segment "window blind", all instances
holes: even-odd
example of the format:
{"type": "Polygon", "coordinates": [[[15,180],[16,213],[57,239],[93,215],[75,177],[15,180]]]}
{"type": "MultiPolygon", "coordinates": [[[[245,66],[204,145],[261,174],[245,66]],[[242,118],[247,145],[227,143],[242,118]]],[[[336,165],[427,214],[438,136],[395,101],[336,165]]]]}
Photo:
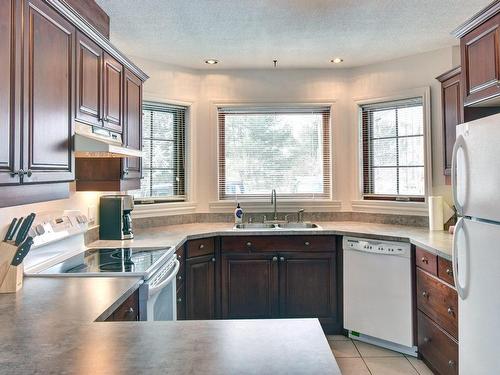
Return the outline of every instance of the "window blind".
{"type": "Polygon", "coordinates": [[[142,160],[143,176],[141,183],[141,189],[134,194],[135,199],[140,203],[152,203],[160,201],[185,201],[185,147],[186,107],[158,103],[146,102],[143,106],[143,156],[142,160]]]}
{"type": "Polygon", "coordinates": [[[387,102],[370,104],[361,106],[361,140],[364,199],[374,199],[423,201],[425,193],[424,120],[423,103],[422,97],[387,102]]]}
{"type": "Polygon", "coordinates": [[[219,149],[219,199],[243,198],[247,199],[268,197],[272,189],[276,189],[280,197],[292,199],[296,198],[303,199],[326,198],[331,197],[330,119],[330,107],[283,107],[218,107],[219,149]]]}

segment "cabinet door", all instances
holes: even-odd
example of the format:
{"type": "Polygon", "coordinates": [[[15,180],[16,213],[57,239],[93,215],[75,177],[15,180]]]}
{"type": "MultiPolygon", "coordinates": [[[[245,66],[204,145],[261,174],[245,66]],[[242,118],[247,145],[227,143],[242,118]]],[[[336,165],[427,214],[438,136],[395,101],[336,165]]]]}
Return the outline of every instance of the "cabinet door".
{"type": "Polygon", "coordinates": [[[235,255],[222,255],[222,318],[255,318],[262,319],[278,317],[278,267],[277,256],[270,254],[239,254],[235,255]]]}
{"type": "Polygon", "coordinates": [[[23,132],[23,170],[32,172],[24,175],[24,182],[47,182],[70,181],[74,179],[74,162],[72,150],[72,124],[75,28],[42,0],[26,0],[24,12],[24,63],[23,67],[24,83],[23,132]]]}
{"type": "Polygon", "coordinates": [[[19,136],[16,126],[14,107],[15,82],[16,54],[16,48],[15,44],[18,39],[16,37],[17,18],[15,16],[17,2],[14,0],[5,0],[0,3],[0,46],[2,46],[2,52],[0,55],[0,160],[0,184],[10,184],[19,182],[19,177],[10,174],[19,169],[19,136]]]}
{"type": "MultiPolygon", "coordinates": [[[[127,147],[139,150],[142,150],[142,81],[129,71],[125,70],[125,101],[125,117],[124,138],[124,142],[127,147]]],[[[141,158],[132,158],[124,158],[123,179],[138,179],[142,178],[142,163],[141,158]]]]}
{"type": "Polygon", "coordinates": [[[186,260],[186,318],[194,320],[206,320],[215,318],[215,257],[210,256],[197,257],[186,260]]]}
{"type": "Polygon", "coordinates": [[[338,318],[337,310],[336,273],[336,268],[335,253],[280,253],[279,258],[280,309],[280,317],[287,318],[319,318],[324,323],[335,323],[338,318]]]}
{"type": "Polygon", "coordinates": [[[452,153],[456,137],[456,126],[463,122],[462,116],[463,106],[461,98],[460,70],[457,70],[455,74],[442,81],[442,105],[443,123],[444,165],[444,174],[450,177],[451,173],[452,153]]]}
{"type": "Polygon", "coordinates": [[[122,132],[123,122],[123,83],[124,69],[122,65],[112,57],[106,53],[104,54],[103,73],[103,82],[104,96],[103,100],[104,106],[104,127],[115,132],[122,132]]]}
{"type": "Polygon", "coordinates": [[[463,79],[464,101],[465,105],[470,105],[495,96],[500,95],[500,15],[497,15],[484,23],[463,37],[461,39],[461,55],[463,74],[463,79]]]}
{"type": "Polygon", "coordinates": [[[76,43],[76,107],[75,116],[77,121],[96,126],[102,124],[102,81],[101,77],[103,52],[100,47],[80,32],[77,32],[76,43]]]}

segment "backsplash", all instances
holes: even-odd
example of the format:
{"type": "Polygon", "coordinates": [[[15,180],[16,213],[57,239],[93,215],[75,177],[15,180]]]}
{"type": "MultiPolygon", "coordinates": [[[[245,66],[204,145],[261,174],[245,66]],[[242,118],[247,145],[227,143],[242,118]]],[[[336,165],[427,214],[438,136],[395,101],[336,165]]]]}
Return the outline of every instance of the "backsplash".
{"type": "MultiPolygon", "coordinates": [[[[355,221],[397,225],[402,225],[420,227],[428,227],[428,216],[398,215],[349,212],[304,212],[303,217],[304,221],[318,222],[335,221],[355,221]]],[[[199,213],[197,214],[176,215],[168,216],[162,216],[147,218],[138,218],[133,221],[134,228],[141,229],[169,225],[211,222],[233,222],[234,219],[232,214],[224,213],[199,213]]],[[[272,218],[272,213],[261,213],[257,214],[246,214],[243,221],[248,221],[248,217],[253,217],[255,221],[262,221],[264,214],[268,219],[272,218]]],[[[280,213],[278,218],[283,219],[285,215],[290,214],[291,221],[295,221],[293,212],[291,213],[280,213]]]]}

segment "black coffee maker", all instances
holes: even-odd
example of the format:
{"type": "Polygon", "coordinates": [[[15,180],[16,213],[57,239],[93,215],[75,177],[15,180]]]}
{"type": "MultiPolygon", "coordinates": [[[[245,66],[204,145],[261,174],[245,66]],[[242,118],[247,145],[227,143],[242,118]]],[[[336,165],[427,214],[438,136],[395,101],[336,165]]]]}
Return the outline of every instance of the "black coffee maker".
{"type": "Polygon", "coordinates": [[[132,222],[131,213],[134,207],[133,196],[129,195],[106,195],[100,197],[100,210],[99,214],[100,222],[100,239],[105,240],[125,240],[133,238],[132,222]]]}

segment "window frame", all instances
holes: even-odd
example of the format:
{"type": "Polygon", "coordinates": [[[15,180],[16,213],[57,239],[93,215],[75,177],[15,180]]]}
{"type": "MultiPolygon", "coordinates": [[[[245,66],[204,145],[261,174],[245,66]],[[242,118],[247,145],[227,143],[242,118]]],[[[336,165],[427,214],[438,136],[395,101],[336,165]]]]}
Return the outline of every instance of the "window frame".
{"type": "MultiPolygon", "coordinates": [[[[327,142],[323,142],[323,156],[328,152],[328,161],[323,157],[323,168],[330,172],[323,175],[323,181],[329,184],[328,190],[320,194],[306,193],[283,196],[279,201],[292,202],[331,201],[333,196],[334,189],[333,156],[334,155],[332,147],[333,138],[332,123],[333,102],[302,102],[298,103],[290,102],[269,103],[241,102],[229,102],[219,103],[212,103],[217,131],[216,135],[217,139],[217,166],[217,202],[230,202],[236,200],[236,195],[225,195],[220,187],[225,186],[225,168],[221,161],[225,160],[225,143],[221,141],[225,131],[219,119],[219,110],[222,108],[240,110],[249,110],[254,112],[259,109],[266,110],[274,109],[278,112],[288,109],[292,110],[299,110],[305,108],[315,108],[328,107],[328,121],[323,121],[323,134],[328,134],[328,138],[327,142]],[[223,178],[224,183],[221,182],[223,178]]],[[[255,194],[250,196],[238,195],[238,201],[243,202],[266,202],[270,199],[267,194],[255,194]]],[[[219,204],[210,204],[216,206],[219,204]]]]}
{"type": "Polygon", "coordinates": [[[364,202],[371,201],[377,201],[391,203],[414,205],[427,203],[427,197],[431,194],[432,188],[432,159],[431,155],[432,145],[431,136],[430,87],[424,87],[422,88],[411,89],[394,95],[367,99],[361,99],[355,100],[357,106],[358,116],[358,142],[359,146],[358,161],[358,165],[359,171],[358,175],[359,199],[364,202]],[[368,151],[363,140],[364,131],[367,125],[363,119],[363,112],[362,107],[368,105],[373,105],[385,102],[408,100],[414,98],[421,98],[423,109],[423,129],[424,161],[424,196],[380,194],[368,194],[364,192],[365,170],[363,164],[368,151]]]}
{"type": "MultiPolygon", "coordinates": [[[[180,152],[183,154],[182,159],[175,157],[173,171],[179,170],[183,164],[182,184],[184,189],[183,199],[178,192],[178,187],[174,186],[175,195],[168,197],[152,197],[148,198],[134,197],[134,203],[139,206],[144,206],[156,204],[182,204],[188,201],[188,164],[188,122],[191,110],[190,104],[178,102],[153,100],[144,100],[142,104],[142,111],[147,110],[162,109],[184,109],[183,115],[184,129],[181,133],[175,130],[176,124],[174,120],[173,141],[174,155],[180,152]],[[180,146],[177,138],[181,138],[182,143],[180,146]]],[[[149,169],[151,171],[158,168],[145,168],[141,161],[141,167],[143,172],[149,169]]],[[[143,142],[145,138],[143,132],[142,136],[143,142]]],[[[178,171],[176,175],[180,175],[178,171]]],[[[174,173],[175,178],[176,173],[174,173]]]]}

